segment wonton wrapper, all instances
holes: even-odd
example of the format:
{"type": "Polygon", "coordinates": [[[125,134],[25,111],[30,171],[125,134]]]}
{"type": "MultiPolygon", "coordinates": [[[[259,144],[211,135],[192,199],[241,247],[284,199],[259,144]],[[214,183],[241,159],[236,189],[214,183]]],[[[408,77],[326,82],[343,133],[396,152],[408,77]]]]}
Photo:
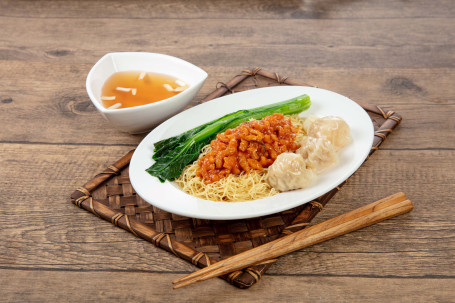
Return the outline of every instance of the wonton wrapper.
{"type": "Polygon", "coordinates": [[[303,128],[306,134],[308,134],[309,130],[309,129],[314,122],[315,121],[320,118],[316,117],[318,116],[310,115],[309,117],[305,119],[303,124],[303,128]]]}
{"type": "Polygon", "coordinates": [[[313,171],[307,168],[304,159],[300,155],[293,153],[282,153],[277,157],[275,161],[268,169],[267,180],[270,185],[277,190],[282,191],[286,191],[304,188],[310,185],[316,176],[313,171]]]}
{"type": "Polygon", "coordinates": [[[338,157],[337,152],[335,146],[325,138],[305,137],[301,142],[301,147],[295,152],[303,157],[305,161],[308,168],[315,170],[318,174],[338,162],[338,157]]]}
{"type": "Polygon", "coordinates": [[[331,142],[335,147],[336,151],[340,150],[346,146],[351,142],[350,129],[348,125],[342,118],[334,116],[329,116],[316,119],[313,120],[311,116],[305,121],[304,128],[308,136],[312,137],[321,138],[325,138],[331,142]]]}

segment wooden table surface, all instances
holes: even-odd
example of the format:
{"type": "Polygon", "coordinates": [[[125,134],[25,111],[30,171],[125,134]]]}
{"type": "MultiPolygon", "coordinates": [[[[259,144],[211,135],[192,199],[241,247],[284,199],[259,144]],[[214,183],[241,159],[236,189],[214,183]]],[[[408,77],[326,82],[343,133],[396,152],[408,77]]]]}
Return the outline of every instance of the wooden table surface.
{"type": "Polygon", "coordinates": [[[0,301],[35,302],[91,301],[248,302],[370,302],[453,302],[455,295],[455,199],[453,195],[455,180],[455,5],[452,0],[376,1],[333,0],[171,1],[10,1],[0,1],[0,301]],[[404,191],[416,206],[413,212],[312,247],[282,257],[254,287],[241,291],[218,278],[176,291],[171,291],[171,280],[195,270],[193,266],[71,204],[68,197],[74,190],[139,143],[145,135],[131,135],[114,130],[97,112],[86,94],[85,79],[90,68],[103,54],[113,51],[143,51],[163,53],[182,58],[206,70],[209,76],[194,104],[215,88],[218,81],[227,81],[246,67],[257,66],[337,92],[363,102],[376,104],[400,113],[404,120],[374,155],[350,180],[313,222],[319,222],[399,191],[404,191]]]}

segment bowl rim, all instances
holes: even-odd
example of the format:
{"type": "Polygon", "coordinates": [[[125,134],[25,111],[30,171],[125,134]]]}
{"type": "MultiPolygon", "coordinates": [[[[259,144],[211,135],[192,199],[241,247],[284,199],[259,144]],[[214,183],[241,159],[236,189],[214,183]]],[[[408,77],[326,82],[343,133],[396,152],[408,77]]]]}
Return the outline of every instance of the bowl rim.
{"type": "Polygon", "coordinates": [[[198,86],[198,85],[206,80],[209,74],[201,68],[191,63],[180,58],[165,54],[148,52],[110,52],[102,56],[92,67],[88,73],[86,79],[86,90],[89,97],[91,101],[100,112],[105,113],[116,113],[129,112],[136,111],[141,109],[154,108],[162,105],[162,101],[167,101],[172,100],[183,97],[184,95],[188,94],[198,86]],[[188,66],[197,71],[202,73],[202,76],[197,83],[188,87],[187,89],[176,95],[162,100],[147,104],[124,108],[114,109],[109,109],[104,107],[101,103],[94,95],[94,93],[90,86],[91,80],[94,74],[94,70],[104,61],[115,56],[133,56],[136,55],[141,55],[148,56],[161,57],[169,59],[175,61],[179,64],[188,66]]]}

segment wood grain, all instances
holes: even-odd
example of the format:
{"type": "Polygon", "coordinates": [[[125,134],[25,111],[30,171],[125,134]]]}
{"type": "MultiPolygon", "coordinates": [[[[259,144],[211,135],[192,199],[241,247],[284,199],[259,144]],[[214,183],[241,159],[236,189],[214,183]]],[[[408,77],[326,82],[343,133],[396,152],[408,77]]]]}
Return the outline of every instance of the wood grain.
{"type": "Polygon", "coordinates": [[[455,182],[455,89],[453,82],[455,75],[455,6],[453,1],[343,0],[162,1],[146,0],[55,1],[4,0],[0,2],[0,293],[0,301],[31,302],[54,301],[131,301],[284,302],[312,301],[327,302],[452,302],[455,295],[455,229],[453,186],[455,182]],[[218,279],[177,292],[171,292],[171,280],[194,270],[193,266],[70,204],[69,197],[73,190],[138,144],[144,135],[133,136],[114,131],[89,102],[84,85],[87,72],[101,56],[110,51],[146,51],[170,54],[192,62],[208,72],[209,78],[193,103],[197,103],[221,81],[226,81],[246,67],[259,66],[342,94],[365,103],[371,103],[395,110],[403,116],[403,122],[316,218],[313,225],[398,191],[404,191],[416,206],[412,213],[285,256],[270,268],[265,278],[249,290],[241,291],[218,279]]]}
{"type": "MultiPolygon", "coordinates": [[[[97,146],[42,145],[37,144],[0,144],[0,165],[9,169],[0,171],[0,180],[9,180],[2,188],[0,215],[0,268],[64,269],[111,270],[158,272],[188,272],[194,270],[191,265],[113,225],[81,210],[69,202],[69,196],[73,190],[128,151],[128,147],[108,146],[101,149],[97,146]],[[48,204],[53,206],[53,212],[47,211],[48,204]],[[152,262],[160,259],[170,260],[168,262],[152,262]],[[25,166],[28,174],[22,174],[25,166]],[[4,199],[11,196],[15,199],[4,199]]],[[[367,201],[373,201],[403,189],[416,205],[411,214],[342,237],[283,257],[268,271],[273,274],[303,275],[310,273],[317,275],[361,275],[379,277],[394,276],[398,277],[453,276],[455,237],[455,232],[452,227],[455,223],[455,217],[445,215],[451,212],[455,200],[450,196],[451,189],[450,184],[455,184],[455,176],[450,168],[455,159],[453,151],[438,151],[378,150],[350,180],[315,220],[314,224],[362,206],[367,201]],[[443,199],[434,201],[434,192],[438,192],[443,199]],[[434,163],[421,164],[432,158],[434,163]],[[376,270],[377,264],[381,264],[381,271],[376,270]]]]}
{"type": "Polygon", "coordinates": [[[372,302],[451,302],[452,295],[453,280],[432,278],[412,279],[352,277],[323,277],[317,278],[310,276],[267,276],[258,284],[246,291],[237,289],[221,280],[212,280],[210,288],[203,284],[186,289],[175,291],[169,291],[168,286],[179,274],[107,272],[93,271],[39,271],[5,270],[5,275],[0,276],[0,282],[6,295],[2,299],[6,301],[49,302],[74,302],[78,301],[91,302],[133,301],[138,302],[154,301],[158,299],[173,302],[214,302],[230,302],[237,299],[246,302],[295,302],[299,301],[320,302],[351,302],[355,301],[372,302]],[[28,285],[26,292],[18,288],[18,284],[28,285]],[[419,291],[409,291],[412,289],[419,289],[419,291]],[[134,292],[129,291],[134,288],[134,292]]]}
{"type": "Polygon", "coordinates": [[[102,18],[117,19],[121,18],[142,19],[205,19],[218,18],[241,19],[272,19],[277,18],[282,19],[286,18],[297,19],[368,19],[373,16],[377,18],[416,18],[440,16],[452,17],[455,12],[451,0],[439,0],[430,2],[423,0],[415,0],[411,2],[390,0],[378,1],[311,0],[302,1],[294,0],[277,1],[269,0],[261,0],[243,1],[239,0],[225,1],[218,0],[212,1],[197,0],[189,1],[149,1],[145,0],[126,3],[122,1],[67,1],[49,0],[37,2],[32,0],[10,0],[0,2],[0,10],[3,16],[8,16],[36,18],[78,18],[83,13],[86,18],[102,18]]]}
{"type": "Polygon", "coordinates": [[[73,62],[77,58],[80,63],[93,64],[108,51],[144,51],[161,52],[179,57],[198,65],[204,62],[209,62],[216,66],[225,66],[224,62],[228,60],[242,66],[258,66],[267,62],[271,68],[276,67],[298,65],[304,67],[381,67],[386,68],[455,67],[451,61],[454,45],[445,43],[455,38],[452,31],[455,21],[451,18],[344,20],[327,20],[322,23],[316,20],[289,20],[285,22],[281,20],[241,20],[226,26],[226,20],[211,19],[207,20],[174,20],[170,23],[159,20],[137,20],[119,19],[112,23],[110,19],[64,19],[60,18],[28,19],[9,17],[0,17],[0,27],[5,34],[2,39],[4,45],[0,50],[0,59],[31,61],[46,61],[73,62]],[[91,29],[103,28],[102,35],[91,29]],[[284,34],[275,35],[277,27],[284,34]],[[352,35],[352,28],[358,28],[356,34],[352,35]],[[193,34],[197,33],[198,39],[193,39],[193,34]],[[263,57],[275,60],[263,61],[263,57]],[[174,33],[179,33],[179,37],[173,37],[174,33]],[[144,32],[144,28],[154,28],[144,32]],[[142,33],[140,35],[122,33],[142,33]],[[432,53],[438,53],[438,56],[431,56],[432,53]],[[427,33],[438,33],[431,36],[427,33]],[[63,34],[71,31],[71,35],[63,34]]]}
{"type": "MultiPolygon", "coordinates": [[[[144,135],[134,136],[119,132],[112,128],[108,122],[101,117],[89,100],[84,87],[85,77],[91,66],[65,63],[59,63],[55,69],[45,69],[50,64],[42,62],[5,61],[6,70],[0,69],[0,77],[7,80],[0,83],[0,99],[6,101],[0,104],[0,119],[3,123],[3,132],[0,132],[0,142],[92,144],[112,144],[136,146],[144,135]],[[70,83],[63,87],[50,88],[50,83],[57,83],[64,77],[70,83]],[[79,126],[75,133],[73,126],[76,122],[79,126]],[[105,136],[110,138],[107,143],[105,136]]],[[[455,75],[455,69],[396,69],[362,68],[358,69],[320,68],[285,68],[279,71],[283,75],[299,79],[307,79],[312,84],[338,92],[360,102],[376,104],[396,110],[404,117],[403,125],[386,142],[383,148],[393,147],[398,148],[455,148],[455,123],[451,113],[455,112],[455,87],[450,84],[455,75]]],[[[219,74],[219,81],[227,81],[234,75],[240,72],[246,66],[235,66],[225,70],[212,67],[202,67],[211,73],[219,74]]],[[[217,86],[217,79],[212,78],[207,81],[196,100],[200,100],[217,86]]]]}

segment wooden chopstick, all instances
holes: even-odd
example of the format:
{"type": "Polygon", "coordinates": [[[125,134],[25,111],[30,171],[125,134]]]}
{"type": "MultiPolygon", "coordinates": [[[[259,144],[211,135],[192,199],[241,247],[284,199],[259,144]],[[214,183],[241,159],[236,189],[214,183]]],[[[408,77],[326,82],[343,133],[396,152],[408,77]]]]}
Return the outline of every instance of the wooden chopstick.
{"type": "Polygon", "coordinates": [[[173,281],[174,284],[181,283],[174,286],[174,289],[180,288],[189,285],[238,270],[292,252],[336,237],[411,211],[414,208],[412,202],[406,198],[405,194],[400,192],[336,217],[257,247],[239,254],[220,261],[186,276],[177,279],[173,281]]]}

